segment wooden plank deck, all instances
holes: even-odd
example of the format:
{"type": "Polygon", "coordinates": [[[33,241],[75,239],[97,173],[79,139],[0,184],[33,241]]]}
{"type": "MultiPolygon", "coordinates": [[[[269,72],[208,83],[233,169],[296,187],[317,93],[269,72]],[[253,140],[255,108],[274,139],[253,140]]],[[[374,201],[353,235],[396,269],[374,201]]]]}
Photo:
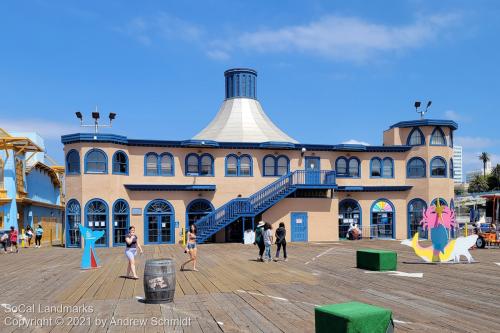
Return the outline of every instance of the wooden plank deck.
{"type": "MultiPolygon", "coordinates": [[[[467,264],[422,264],[410,249],[394,241],[360,241],[301,244],[289,244],[289,262],[260,263],[255,260],[257,248],[238,244],[211,244],[199,246],[199,272],[177,272],[175,300],[172,304],[157,305],[143,304],[143,280],[126,280],[120,277],[126,272],[126,260],[122,248],[96,249],[103,266],[97,270],[83,271],[79,269],[81,250],[60,248],[22,249],[20,254],[0,255],[1,270],[0,275],[0,332],[253,332],[314,332],[314,306],[354,300],[392,308],[398,332],[500,332],[500,264],[500,249],[473,250],[472,254],[479,263],[467,264]],[[355,250],[362,247],[367,248],[392,249],[398,251],[398,270],[409,273],[422,272],[423,278],[393,276],[387,273],[368,273],[355,267],[355,250]],[[21,304],[50,305],[84,305],[92,307],[93,313],[9,313],[6,309],[10,306],[21,304]],[[23,327],[16,327],[5,322],[9,317],[20,321],[61,317],[65,325],[40,323],[23,327]],[[157,319],[176,319],[190,325],[161,325],[157,319]],[[75,317],[81,317],[85,320],[79,325],[66,325],[75,317]],[[145,325],[139,325],[138,320],[145,320],[145,325]],[[138,322],[126,322],[133,319],[138,322]]],[[[142,277],[145,259],[169,257],[176,259],[177,268],[187,258],[180,246],[146,246],[144,255],[138,257],[138,274],[142,277]]]]}

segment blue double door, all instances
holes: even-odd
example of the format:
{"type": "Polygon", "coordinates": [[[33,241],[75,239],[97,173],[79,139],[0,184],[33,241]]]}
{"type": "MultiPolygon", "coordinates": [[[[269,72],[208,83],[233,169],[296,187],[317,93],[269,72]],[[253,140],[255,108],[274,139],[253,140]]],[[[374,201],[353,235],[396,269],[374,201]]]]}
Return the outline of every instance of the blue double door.
{"type": "Polygon", "coordinates": [[[291,215],[291,242],[308,242],[308,216],[306,212],[292,212],[291,215]]]}
{"type": "Polygon", "coordinates": [[[320,158],[318,157],[313,157],[307,156],[309,157],[305,157],[305,168],[306,172],[305,177],[305,183],[310,185],[319,184],[320,184],[320,158]]]}

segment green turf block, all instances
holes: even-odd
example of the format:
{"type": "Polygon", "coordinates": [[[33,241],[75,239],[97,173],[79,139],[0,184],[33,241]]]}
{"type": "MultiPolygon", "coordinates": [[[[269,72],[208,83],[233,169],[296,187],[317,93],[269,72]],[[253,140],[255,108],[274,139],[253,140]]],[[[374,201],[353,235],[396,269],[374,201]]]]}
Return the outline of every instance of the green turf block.
{"type": "Polygon", "coordinates": [[[391,322],[392,314],[392,310],[359,302],[349,302],[322,306],[315,308],[315,333],[329,333],[333,332],[340,333],[386,333],[391,322]]]}
{"type": "Polygon", "coordinates": [[[359,268],[376,271],[389,271],[397,269],[397,253],[394,251],[381,250],[369,249],[361,249],[356,252],[357,269],[359,268]]]}

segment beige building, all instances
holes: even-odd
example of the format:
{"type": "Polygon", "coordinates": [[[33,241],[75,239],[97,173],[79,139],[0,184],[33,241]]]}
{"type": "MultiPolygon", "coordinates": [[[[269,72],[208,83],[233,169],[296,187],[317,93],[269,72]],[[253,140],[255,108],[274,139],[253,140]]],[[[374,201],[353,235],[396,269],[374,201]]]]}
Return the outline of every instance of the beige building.
{"type": "Polygon", "coordinates": [[[396,123],[383,132],[383,144],[378,146],[353,145],[349,144],[317,145],[299,143],[279,129],[266,115],[256,97],[256,71],[249,69],[233,69],[225,72],[225,99],[218,113],[208,126],[191,139],[183,141],[132,139],[120,135],[79,133],[62,136],[66,161],[66,246],[80,246],[77,224],[82,223],[91,228],[104,230],[106,234],[98,246],[122,246],[128,226],[134,225],[140,238],[146,244],[179,242],[183,229],[196,222],[200,241],[242,241],[244,230],[253,229],[260,219],[271,223],[275,229],[280,221],[286,223],[288,241],[330,241],[344,238],[350,223],[359,224],[363,237],[405,239],[418,231],[423,209],[439,197],[444,204],[453,204],[453,131],[458,128],[454,121],[426,119],[396,123]]]}

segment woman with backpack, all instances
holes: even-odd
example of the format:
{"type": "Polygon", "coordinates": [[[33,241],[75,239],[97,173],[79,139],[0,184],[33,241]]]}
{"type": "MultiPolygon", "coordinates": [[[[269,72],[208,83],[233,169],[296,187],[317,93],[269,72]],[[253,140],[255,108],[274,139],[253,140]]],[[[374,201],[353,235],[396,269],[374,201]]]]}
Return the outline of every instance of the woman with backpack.
{"type": "Polygon", "coordinates": [[[264,239],[264,227],[265,223],[262,221],[260,221],[257,226],[255,233],[255,240],[254,244],[258,245],[259,251],[259,255],[257,259],[257,261],[263,261],[263,256],[265,248],[264,239]]]}
{"type": "Polygon", "coordinates": [[[287,261],[286,240],[286,233],[285,224],[282,222],[280,222],[278,227],[275,233],[277,248],[275,260],[276,261],[278,260],[280,253],[281,247],[283,247],[284,261],[287,261]]]}

